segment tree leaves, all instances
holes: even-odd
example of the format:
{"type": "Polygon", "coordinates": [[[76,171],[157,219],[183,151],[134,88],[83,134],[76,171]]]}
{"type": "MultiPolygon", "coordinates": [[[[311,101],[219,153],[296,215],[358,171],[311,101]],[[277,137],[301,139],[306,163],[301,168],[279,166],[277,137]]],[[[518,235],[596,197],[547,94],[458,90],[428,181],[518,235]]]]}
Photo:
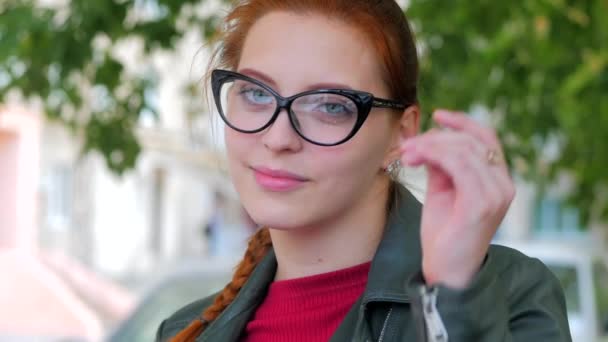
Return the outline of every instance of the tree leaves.
{"type": "Polygon", "coordinates": [[[602,0],[566,1],[558,0],[499,2],[457,0],[448,2],[437,0],[412,0],[406,14],[416,23],[417,35],[425,48],[423,56],[421,79],[423,105],[429,107],[446,107],[466,109],[479,104],[484,105],[500,117],[500,136],[508,137],[506,149],[513,159],[523,159],[529,167],[524,172],[538,182],[548,183],[565,171],[574,179],[574,188],[567,199],[581,210],[585,222],[592,218],[606,220],[606,208],[602,207],[595,214],[591,209],[599,198],[600,189],[608,187],[608,177],[604,170],[608,162],[608,140],[604,137],[608,129],[608,61],[606,55],[608,40],[608,3],[602,0]],[[545,154],[547,145],[553,144],[559,136],[561,153],[554,159],[545,154]]]}
{"type": "MultiPolygon", "coordinates": [[[[109,168],[119,174],[129,170],[135,165],[140,149],[134,131],[141,112],[156,113],[156,109],[144,94],[154,87],[154,70],[148,69],[142,74],[129,73],[121,61],[110,53],[119,41],[138,36],[144,43],[145,54],[164,49],[171,50],[182,33],[176,25],[182,6],[197,2],[190,0],[157,1],[153,0],[69,0],[66,6],[38,7],[31,1],[15,1],[3,0],[0,7],[0,102],[10,90],[17,89],[25,98],[42,100],[49,118],[63,123],[84,139],[83,152],[98,151],[103,155],[109,168]]],[[[206,25],[202,20],[195,24],[206,25]]]]}

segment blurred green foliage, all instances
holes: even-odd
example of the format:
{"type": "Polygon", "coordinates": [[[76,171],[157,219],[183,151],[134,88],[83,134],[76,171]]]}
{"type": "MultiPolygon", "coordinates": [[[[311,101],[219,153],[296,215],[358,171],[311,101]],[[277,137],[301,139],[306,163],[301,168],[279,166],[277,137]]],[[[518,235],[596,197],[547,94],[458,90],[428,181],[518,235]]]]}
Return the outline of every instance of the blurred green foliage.
{"type": "Polygon", "coordinates": [[[428,107],[470,108],[477,104],[491,109],[511,163],[516,172],[532,178],[541,186],[549,184],[562,174],[568,174],[573,180],[567,201],[579,209],[585,222],[592,219],[608,220],[608,204],[606,197],[608,184],[608,0],[520,0],[516,1],[412,0],[407,12],[412,21],[422,46],[421,103],[428,107]]]}
{"type": "MultiPolygon", "coordinates": [[[[438,107],[468,110],[476,106],[490,109],[506,148],[510,163],[516,172],[533,178],[541,184],[549,184],[564,171],[572,177],[573,183],[568,200],[580,210],[585,221],[590,218],[607,220],[608,160],[608,2],[604,0],[521,0],[505,2],[486,0],[411,0],[406,12],[413,24],[421,47],[421,102],[426,112],[438,107]]],[[[73,0],[55,8],[35,6],[33,0],[0,0],[0,101],[12,89],[17,89],[27,98],[40,98],[44,104],[48,117],[63,123],[84,138],[84,151],[98,150],[105,156],[109,169],[121,174],[135,165],[140,149],[134,130],[139,116],[146,111],[155,113],[155,109],[146,96],[146,90],[155,85],[153,70],[143,74],[130,74],[110,52],[110,48],[126,38],[139,37],[144,43],[144,53],[173,48],[182,35],[191,28],[199,29],[206,38],[210,37],[221,13],[204,16],[196,15],[191,6],[205,0],[73,0]],[[153,14],[139,19],[132,14],[143,10],[153,14]],[[105,47],[93,42],[108,41],[105,47]]]]}
{"type": "Polygon", "coordinates": [[[39,6],[39,1],[29,0],[0,0],[0,102],[11,89],[18,89],[25,98],[36,98],[42,100],[48,118],[62,123],[84,138],[83,152],[98,151],[104,156],[110,169],[120,174],[134,167],[141,148],[135,136],[135,129],[139,116],[144,112],[156,114],[156,109],[145,93],[155,85],[155,74],[153,69],[141,74],[129,73],[122,64],[112,53],[112,47],[124,40],[136,37],[142,40],[147,54],[164,49],[171,49],[185,31],[178,29],[178,19],[195,20],[181,15],[183,7],[198,1],[190,0],[79,0],[55,1],[60,4],[50,7],[39,6]]]}

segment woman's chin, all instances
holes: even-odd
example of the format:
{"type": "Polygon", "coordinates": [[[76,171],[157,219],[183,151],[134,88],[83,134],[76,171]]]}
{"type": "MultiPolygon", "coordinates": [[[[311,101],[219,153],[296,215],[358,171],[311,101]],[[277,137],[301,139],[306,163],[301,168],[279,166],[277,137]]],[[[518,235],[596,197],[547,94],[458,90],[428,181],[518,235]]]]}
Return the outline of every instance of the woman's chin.
{"type": "Polygon", "coordinates": [[[275,229],[287,230],[299,225],[308,219],[312,218],[311,214],[312,210],[305,205],[306,200],[298,196],[278,198],[274,196],[258,192],[247,192],[245,196],[241,196],[242,203],[249,214],[258,226],[267,227],[275,229]]]}
{"type": "Polygon", "coordinates": [[[303,210],[303,208],[275,208],[272,210],[268,211],[269,207],[259,211],[253,210],[251,213],[252,217],[259,226],[284,231],[292,231],[312,224],[313,218],[310,214],[310,211],[303,210]]]}
{"type": "Polygon", "coordinates": [[[269,228],[274,230],[287,231],[291,231],[296,230],[304,225],[294,220],[282,218],[266,217],[262,217],[256,221],[260,227],[269,228]]]}

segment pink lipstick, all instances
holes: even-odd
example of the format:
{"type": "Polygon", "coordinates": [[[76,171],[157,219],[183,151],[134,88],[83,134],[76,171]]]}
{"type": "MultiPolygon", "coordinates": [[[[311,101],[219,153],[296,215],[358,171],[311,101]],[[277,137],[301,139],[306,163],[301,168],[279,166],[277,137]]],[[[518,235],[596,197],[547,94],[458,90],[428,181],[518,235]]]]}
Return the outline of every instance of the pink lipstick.
{"type": "Polygon", "coordinates": [[[266,190],[277,192],[285,192],[294,190],[300,187],[309,180],[299,175],[290,172],[262,167],[253,167],[256,183],[266,190]]]}

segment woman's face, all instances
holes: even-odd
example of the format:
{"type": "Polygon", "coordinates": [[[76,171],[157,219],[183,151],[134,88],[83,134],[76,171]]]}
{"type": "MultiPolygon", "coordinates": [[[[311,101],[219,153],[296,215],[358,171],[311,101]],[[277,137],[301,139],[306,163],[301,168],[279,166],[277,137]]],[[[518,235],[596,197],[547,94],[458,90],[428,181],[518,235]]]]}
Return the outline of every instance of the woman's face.
{"type": "MultiPolygon", "coordinates": [[[[313,227],[336,219],[373,201],[382,201],[388,182],[382,171],[398,127],[398,114],[385,109],[372,109],[364,125],[353,138],[343,144],[331,147],[318,146],[305,141],[294,130],[285,111],[281,112],[274,124],[260,133],[243,134],[226,127],[226,141],[230,174],[244,206],[258,225],[279,229],[293,229],[297,227],[313,227]]],[[[246,38],[237,71],[260,80],[285,97],[307,90],[322,88],[350,88],[369,92],[378,97],[388,98],[388,91],[381,79],[379,61],[374,51],[358,31],[338,21],[332,21],[322,16],[310,15],[303,16],[281,12],[267,14],[255,23],[246,38]]]]}

